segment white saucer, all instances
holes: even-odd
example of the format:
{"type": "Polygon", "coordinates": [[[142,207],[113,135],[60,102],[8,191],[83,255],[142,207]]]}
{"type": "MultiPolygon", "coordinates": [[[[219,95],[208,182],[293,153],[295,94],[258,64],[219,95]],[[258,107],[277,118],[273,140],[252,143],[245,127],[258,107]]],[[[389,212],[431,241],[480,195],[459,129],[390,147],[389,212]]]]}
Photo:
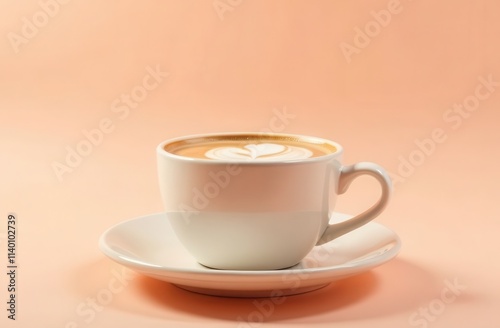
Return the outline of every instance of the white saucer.
{"type": "MultiPolygon", "coordinates": [[[[142,274],[171,283],[187,290],[210,295],[238,297],[265,297],[298,294],[321,288],[334,281],[366,271],[382,264],[395,257],[401,246],[400,238],[391,230],[378,223],[371,222],[327,244],[315,247],[300,263],[293,267],[281,270],[251,271],[225,270],[216,270],[205,267],[197,263],[179,242],[168,221],[168,213],[160,213],[137,218],[120,223],[107,230],[100,238],[99,245],[102,252],[113,260],[142,274]]],[[[344,214],[335,213],[331,221],[337,222],[352,217],[344,214]]]]}

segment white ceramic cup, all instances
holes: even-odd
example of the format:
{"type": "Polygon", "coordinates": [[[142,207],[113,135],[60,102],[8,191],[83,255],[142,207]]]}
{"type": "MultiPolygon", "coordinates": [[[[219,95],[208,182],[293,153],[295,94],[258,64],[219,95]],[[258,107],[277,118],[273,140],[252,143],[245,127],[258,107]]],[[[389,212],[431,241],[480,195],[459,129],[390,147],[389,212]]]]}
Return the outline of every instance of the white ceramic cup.
{"type": "Polygon", "coordinates": [[[160,189],[167,216],[179,240],[199,263],[210,268],[240,270],[269,270],[290,267],[301,261],[314,247],[330,241],[369,222],[381,213],[387,204],[391,193],[391,181],[385,170],[375,163],[361,162],[352,165],[344,166],[341,161],[343,149],[338,143],[315,137],[285,134],[266,135],[259,133],[220,133],[176,138],[162,142],[157,148],[158,169],[160,189]],[[281,138],[297,140],[301,143],[322,145],[330,149],[328,153],[317,157],[298,159],[273,159],[262,161],[235,159],[208,159],[183,156],[170,152],[173,144],[193,145],[208,140],[241,139],[248,138],[264,138],[258,142],[270,143],[281,138]],[[361,175],[373,176],[380,183],[382,192],[380,198],[371,208],[344,222],[333,224],[328,224],[338,195],[343,194],[354,179],[361,175]]]}

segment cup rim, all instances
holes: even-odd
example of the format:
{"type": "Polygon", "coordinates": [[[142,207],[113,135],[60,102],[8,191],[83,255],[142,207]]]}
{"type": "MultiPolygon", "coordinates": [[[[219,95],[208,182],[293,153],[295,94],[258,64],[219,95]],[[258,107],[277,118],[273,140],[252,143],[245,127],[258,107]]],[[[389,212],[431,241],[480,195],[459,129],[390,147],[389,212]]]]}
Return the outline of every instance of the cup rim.
{"type": "Polygon", "coordinates": [[[271,165],[291,163],[302,163],[319,162],[332,159],[343,154],[343,147],[336,142],[324,138],[306,135],[283,133],[276,133],[268,134],[261,132],[222,132],[220,133],[208,133],[187,135],[168,139],[161,142],[157,147],[157,154],[165,157],[187,162],[209,164],[228,164],[251,165],[271,165]],[[223,159],[225,160],[214,159],[194,158],[175,154],[165,150],[165,146],[172,143],[182,141],[193,139],[216,137],[233,136],[244,136],[246,135],[257,136],[262,135],[263,137],[267,136],[289,138],[293,138],[307,141],[313,143],[327,144],[334,147],[337,150],[331,153],[315,157],[300,159],[277,160],[275,161],[248,161],[235,159],[233,160],[223,159]]]}

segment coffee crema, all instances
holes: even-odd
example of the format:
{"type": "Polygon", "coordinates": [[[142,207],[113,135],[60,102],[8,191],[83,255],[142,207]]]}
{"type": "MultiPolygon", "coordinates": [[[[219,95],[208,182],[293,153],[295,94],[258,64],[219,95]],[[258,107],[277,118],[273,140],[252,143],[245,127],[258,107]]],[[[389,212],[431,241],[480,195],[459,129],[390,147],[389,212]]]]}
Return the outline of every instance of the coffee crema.
{"type": "Polygon", "coordinates": [[[192,158],[214,160],[245,161],[260,161],[298,160],[323,156],[337,151],[333,145],[323,142],[317,142],[311,141],[305,138],[298,138],[283,136],[236,135],[222,135],[218,136],[203,137],[181,140],[165,145],[164,149],[168,152],[177,155],[192,158]]]}

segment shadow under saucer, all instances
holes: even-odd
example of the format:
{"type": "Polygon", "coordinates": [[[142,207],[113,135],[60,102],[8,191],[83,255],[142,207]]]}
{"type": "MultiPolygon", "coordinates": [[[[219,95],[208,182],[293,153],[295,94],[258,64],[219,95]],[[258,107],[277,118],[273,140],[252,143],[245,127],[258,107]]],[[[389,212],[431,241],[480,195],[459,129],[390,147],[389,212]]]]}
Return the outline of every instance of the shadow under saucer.
{"type": "Polygon", "coordinates": [[[124,287],[115,293],[109,303],[105,304],[106,309],[129,313],[174,322],[191,322],[197,320],[221,320],[231,322],[272,322],[303,323],[338,322],[367,319],[415,311],[420,304],[427,303],[438,295],[442,287],[442,282],[433,273],[400,258],[396,258],[384,265],[363,273],[334,282],[320,289],[311,292],[289,296],[281,295],[277,292],[274,297],[260,298],[235,298],[210,296],[186,291],[166,282],[138,274],[122,266],[104,259],[78,268],[68,282],[76,297],[84,301],[90,296],[98,300],[103,290],[108,290],[111,285],[115,289],[121,282],[124,287]]]}
{"type": "Polygon", "coordinates": [[[409,311],[419,307],[418,305],[433,298],[439,285],[438,281],[428,272],[410,263],[400,259],[394,260],[376,269],[334,282],[324,287],[311,292],[288,296],[279,296],[263,298],[241,298],[217,297],[186,291],[168,283],[144,276],[140,276],[137,282],[144,297],[166,310],[165,314],[171,311],[221,320],[252,322],[253,318],[262,322],[302,321],[313,322],[321,313],[322,321],[336,322],[360,319],[365,319],[409,311]]]}

